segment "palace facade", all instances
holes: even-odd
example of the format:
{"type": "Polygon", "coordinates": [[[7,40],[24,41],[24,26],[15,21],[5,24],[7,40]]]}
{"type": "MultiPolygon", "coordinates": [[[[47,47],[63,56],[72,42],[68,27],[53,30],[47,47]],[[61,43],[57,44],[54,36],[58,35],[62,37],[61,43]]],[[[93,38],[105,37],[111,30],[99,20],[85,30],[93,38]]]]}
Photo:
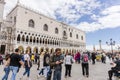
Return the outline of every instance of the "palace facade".
{"type": "MultiPolygon", "coordinates": [[[[66,24],[62,22],[58,22],[57,20],[50,18],[38,12],[28,8],[23,5],[19,3],[9,12],[9,13],[6,17],[5,23],[4,24],[8,23],[10,25],[7,25],[12,27],[11,28],[11,32],[9,35],[10,30],[8,30],[8,27],[7,27],[6,32],[7,30],[7,34],[10,39],[6,39],[7,42],[10,42],[10,44],[8,48],[8,44],[4,44],[6,45],[6,49],[4,50],[8,50],[9,47],[10,49],[11,50],[18,48],[22,51],[20,52],[26,52],[24,51],[29,50],[33,53],[37,53],[45,51],[54,52],[55,49],[57,48],[61,48],[62,52],[72,52],[74,53],[78,51],[84,51],[86,48],[86,36],[85,32],[81,30],[66,24]],[[12,37],[9,37],[10,36],[12,37]]],[[[1,6],[0,9],[1,9],[0,11],[3,11],[4,6],[3,2],[5,1],[3,0],[1,0],[0,5],[1,6]]],[[[1,15],[0,18],[3,18],[1,15]]]]}

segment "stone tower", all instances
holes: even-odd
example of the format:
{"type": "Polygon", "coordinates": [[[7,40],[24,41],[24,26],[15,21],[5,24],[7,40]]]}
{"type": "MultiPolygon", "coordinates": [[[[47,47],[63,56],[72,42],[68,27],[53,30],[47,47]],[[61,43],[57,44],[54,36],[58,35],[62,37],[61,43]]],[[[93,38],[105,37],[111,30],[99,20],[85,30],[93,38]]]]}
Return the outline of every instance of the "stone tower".
{"type": "Polygon", "coordinates": [[[0,0],[0,22],[2,22],[3,18],[4,7],[5,3],[4,0],[0,0]]]}

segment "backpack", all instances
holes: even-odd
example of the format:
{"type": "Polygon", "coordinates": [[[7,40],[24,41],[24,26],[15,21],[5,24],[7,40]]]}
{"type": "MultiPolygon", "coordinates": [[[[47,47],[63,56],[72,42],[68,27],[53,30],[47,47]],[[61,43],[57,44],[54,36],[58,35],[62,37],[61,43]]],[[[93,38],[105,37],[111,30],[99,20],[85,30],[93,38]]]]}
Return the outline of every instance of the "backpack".
{"type": "Polygon", "coordinates": [[[85,54],[83,57],[84,62],[88,62],[88,56],[85,54]]]}

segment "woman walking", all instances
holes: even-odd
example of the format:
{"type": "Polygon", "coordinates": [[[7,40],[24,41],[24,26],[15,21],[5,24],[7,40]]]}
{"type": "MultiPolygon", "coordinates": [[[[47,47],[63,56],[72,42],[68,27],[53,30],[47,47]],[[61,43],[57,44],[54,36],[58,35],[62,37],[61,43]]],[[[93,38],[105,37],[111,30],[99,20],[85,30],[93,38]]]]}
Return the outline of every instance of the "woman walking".
{"type": "Polygon", "coordinates": [[[71,77],[71,70],[73,61],[73,57],[72,57],[71,53],[70,53],[66,55],[65,60],[65,79],[67,76],[71,77]]]}
{"type": "Polygon", "coordinates": [[[22,77],[21,80],[22,80],[23,76],[25,76],[27,73],[28,80],[31,80],[29,76],[30,76],[30,69],[32,66],[32,65],[29,54],[30,54],[28,50],[27,52],[24,56],[25,63],[24,64],[25,68],[25,72],[24,72],[22,77]]]}
{"type": "Polygon", "coordinates": [[[88,59],[89,61],[88,56],[85,51],[84,53],[83,51],[82,60],[82,72],[83,76],[89,77],[89,66],[88,59]]]}
{"type": "Polygon", "coordinates": [[[2,80],[8,80],[8,77],[10,70],[9,66],[10,62],[10,54],[7,54],[5,58],[5,60],[6,60],[4,69],[5,73],[4,78],[3,76],[2,80]]]}

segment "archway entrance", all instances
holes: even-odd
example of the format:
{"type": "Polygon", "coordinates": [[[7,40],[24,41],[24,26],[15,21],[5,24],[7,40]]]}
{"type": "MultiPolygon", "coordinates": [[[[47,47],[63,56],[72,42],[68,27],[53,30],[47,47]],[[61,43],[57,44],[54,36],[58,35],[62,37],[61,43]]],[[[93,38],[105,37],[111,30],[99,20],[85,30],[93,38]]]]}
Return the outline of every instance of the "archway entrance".
{"type": "Polygon", "coordinates": [[[46,51],[49,52],[49,48],[46,48],[46,51]]]}
{"type": "Polygon", "coordinates": [[[33,50],[34,53],[38,53],[38,48],[36,46],[33,50]]]}
{"type": "Polygon", "coordinates": [[[54,51],[53,47],[50,51],[50,53],[53,53],[54,51]]]}
{"type": "Polygon", "coordinates": [[[66,49],[66,54],[68,54],[68,49],[66,49]]]}
{"type": "Polygon", "coordinates": [[[32,52],[31,49],[32,48],[28,46],[26,49],[26,51],[30,51],[30,54],[32,52]]]}
{"type": "Polygon", "coordinates": [[[24,53],[24,49],[23,46],[19,46],[18,48],[20,51],[20,53],[24,53]]]}

